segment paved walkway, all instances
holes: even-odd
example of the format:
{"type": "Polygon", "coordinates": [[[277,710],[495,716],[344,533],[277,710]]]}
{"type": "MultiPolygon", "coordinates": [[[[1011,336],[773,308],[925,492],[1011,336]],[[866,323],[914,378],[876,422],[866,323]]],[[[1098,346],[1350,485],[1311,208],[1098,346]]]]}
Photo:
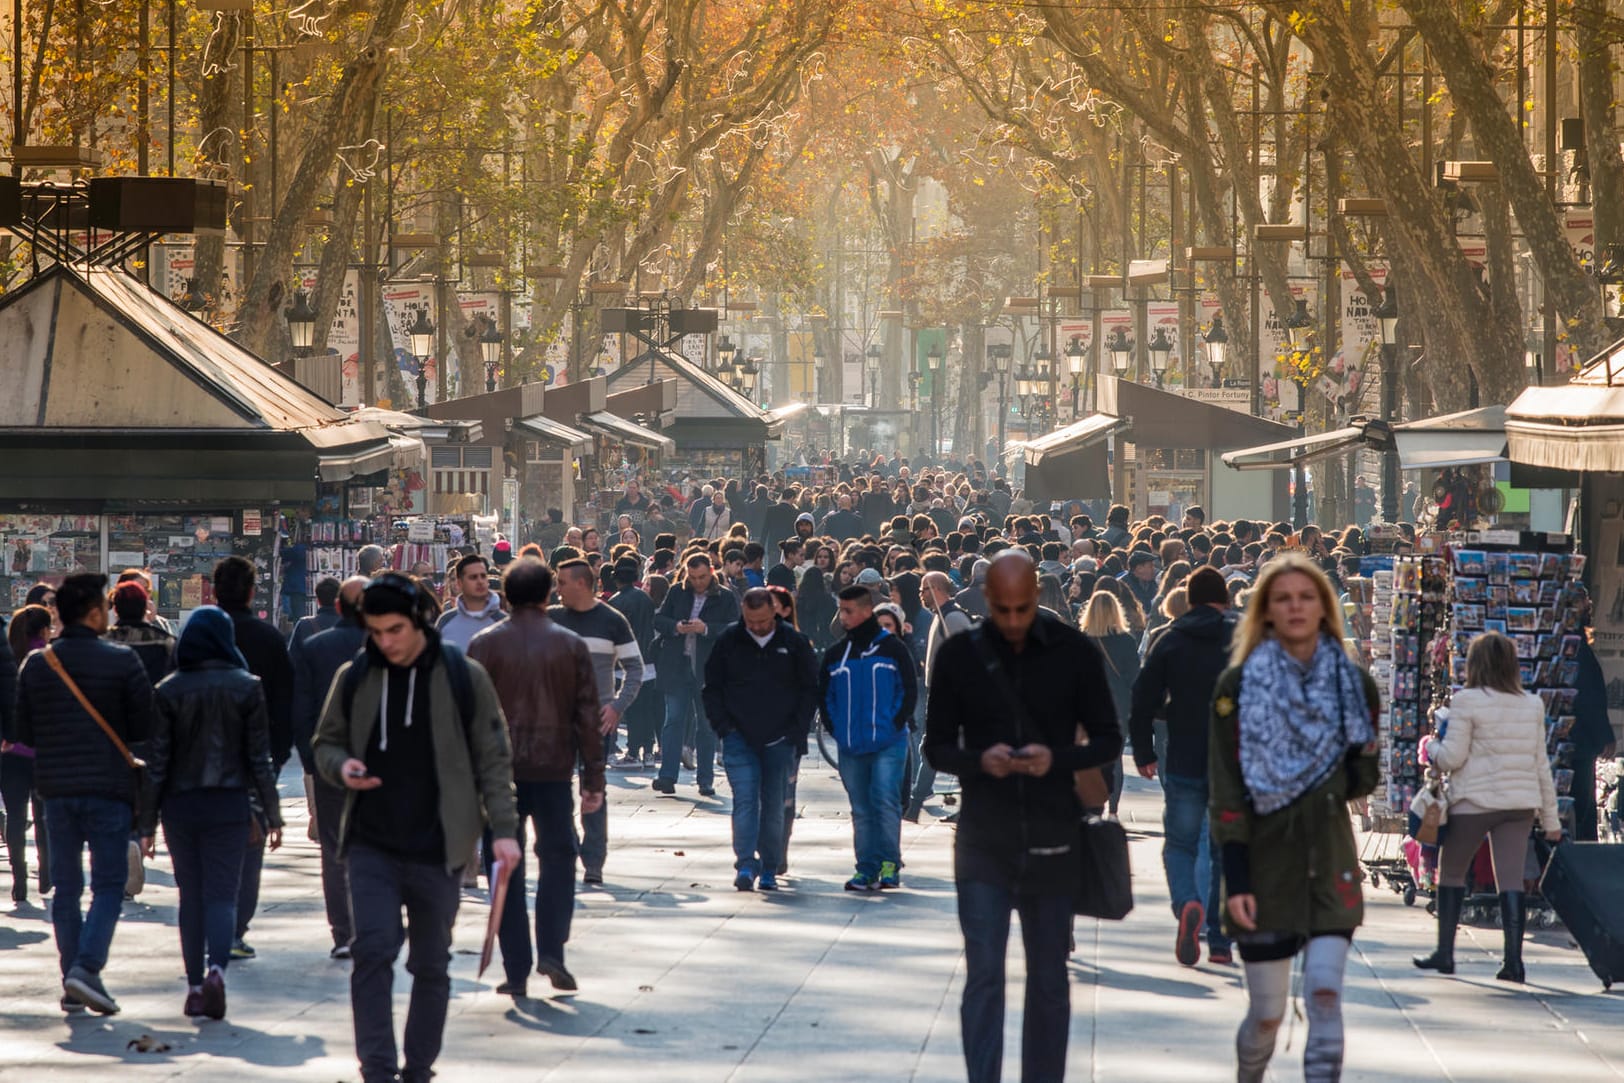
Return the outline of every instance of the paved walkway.
{"type": "MultiPolygon", "coordinates": [[[[849,826],[838,781],[821,761],[806,761],[788,889],[773,896],[732,891],[726,793],[706,801],[685,786],[674,799],[651,794],[645,776],[612,776],[609,885],[581,896],[569,963],[583,984],[579,996],[514,1002],[493,992],[501,968],[476,981],[478,939],[486,916],[482,895],[468,894],[458,924],[455,993],[439,1078],[448,1081],[837,1081],[949,1081],[962,1078],[957,1017],[963,974],[951,879],[951,827],[934,820],[904,829],[906,891],[858,898],[839,889],[850,869],[849,826]]],[[[162,851],[146,892],[125,910],[105,979],[125,1009],[118,1017],[65,1019],[56,1009],[55,957],[45,913],[34,907],[0,918],[0,1080],[100,1079],[281,1080],[333,1081],[355,1078],[345,964],[329,962],[314,846],[305,839],[302,788],[291,774],[283,785],[291,842],[267,866],[262,909],[250,936],[261,958],[231,967],[229,1020],[196,1026],[183,1018],[174,897],[162,851]],[[143,1053],[130,1045],[147,1034],[170,1049],[143,1053]]],[[[1538,932],[1526,952],[1533,985],[1522,991],[1494,982],[1498,932],[1464,931],[1457,979],[1423,975],[1407,962],[1433,935],[1431,919],[1384,889],[1371,892],[1370,921],[1356,942],[1347,991],[1348,1081],[1610,1080],[1624,1078],[1624,1031],[1619,998],[1605,994],[1561,932],[1538,932]]],[[[1231,1041],[1245,1004],[1238,969],[1178,966],[1171,957],[1172,923],[1159,865],[1159,793],[1134,778],[1123,810],[1133,832],[1138,907],[1126,923],[1077,925],[1070,1079],[1210,1082],[1233,1077],[1231,1041]]],[[[1273,1079],[1299,1081],[1302,1023],[1284,1035],[1273,1079]]],[[[1020,1005],[1020,952],[1011,956],[1011,1006],[1020,1005]]],[[[1013,1081],[1019,1029],[1011,1025],[1008,1044],[1013,1081]]]]}

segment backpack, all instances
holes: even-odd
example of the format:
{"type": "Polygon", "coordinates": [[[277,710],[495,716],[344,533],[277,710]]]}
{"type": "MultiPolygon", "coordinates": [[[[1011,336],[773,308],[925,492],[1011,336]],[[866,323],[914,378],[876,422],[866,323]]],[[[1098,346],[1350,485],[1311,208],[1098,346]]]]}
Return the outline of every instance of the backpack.
{"type": "MultiPolygon", "coordinates": [[[[471,730],[475,709],[474,695],[467,657],[462,650],[453,644],[441,642],[441,656],[465,736],[470,738],[470,756],[472,761],[471,730]]],[[[364,646],[354,656],[347,671],[341,693],[345,716],[349,717],[357,690],[370,669],[370,656],[364,646]]]]}

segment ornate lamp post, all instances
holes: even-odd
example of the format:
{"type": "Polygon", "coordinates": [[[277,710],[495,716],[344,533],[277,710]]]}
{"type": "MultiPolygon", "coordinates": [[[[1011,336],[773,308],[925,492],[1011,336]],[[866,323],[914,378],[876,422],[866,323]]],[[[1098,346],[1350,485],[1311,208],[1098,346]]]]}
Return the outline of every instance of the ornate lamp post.
{"type": "Polygon", "coordinates": [[[1225,362],[1229,337],[1224,327],[1222,313],[1215,313],[1210,327],[1203,337],[1207,363],[1211,371],[1213,388],[1222,386],[1221,376],[1225,362]]]}
{"type": "MultiPolygon", "coordinates": [[[[1400,311],[1394,284],[1390,279],[1384,288],[1382,301],[1375,311],[1381,333],[1381,409],[1383,420],[1390,424],[1397,421],[1398,376],[1400,344],[1397,329],[1400,311]]],[[[1396,447],[1389,447],[1383,452],[1381,510],[1384,523],[1392,524],[1399,520],[1400,468],[1396,447]]]]}
{"type": "Polygon", "coordinates": [[[418,410],[426,410],[426,362],[432,352],[435,338],[435,328],[425,309],[418,309],[417,318],[407,331],[413,355],[417,362],[416,383],[418,410]]]}

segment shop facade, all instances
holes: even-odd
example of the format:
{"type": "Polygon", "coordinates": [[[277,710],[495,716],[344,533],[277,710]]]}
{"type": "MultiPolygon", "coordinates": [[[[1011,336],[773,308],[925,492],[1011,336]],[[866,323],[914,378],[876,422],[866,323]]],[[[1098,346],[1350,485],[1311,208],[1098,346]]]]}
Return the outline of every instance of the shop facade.
{"type": "Polygon", "coordinates": [[[670,350],[649,349],[606,377],[609,392],[618,393],[663,380],[675,380],[675,395],[672,419],[659,430],[674,442],[664,464],[668,471],[681,471],[697,477],[750,477],[765,471],[767,444],[780,438],[784,423],[719,379],[670,350]]]}

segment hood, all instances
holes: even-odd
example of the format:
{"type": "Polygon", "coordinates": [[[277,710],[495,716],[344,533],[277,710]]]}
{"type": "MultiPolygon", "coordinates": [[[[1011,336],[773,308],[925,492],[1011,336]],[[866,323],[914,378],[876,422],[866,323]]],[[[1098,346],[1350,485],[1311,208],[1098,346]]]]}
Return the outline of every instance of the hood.
{"type": "Polygon", "coordinates": [[[493,591],[487,599],[487,603],[481,610],[472,610],[465,603],[465,599],[462,595],[457,598],[456,605],[459,615],[475,620],[485,620],[500,614],[501,610],[500,598],[493,591]]]}
{"type": "Polygon", "coordinates": [[[873,640],[883,634],[889,634],[880,625],[876,617],[872,616],[855,628],[850,630],[846,634],[854,649],[866,649],[873,640]]]}
{"type": "Polygon", "coordinates": [[[1207,605],[1200,605],[1174,620],[1170,628],[1194,638],[1219,642],[1227,642],[1233,632],[1234,622],[1228,611],[1220,611],[1207,605]]]}
{"type": "Polygon", "coordinates": [[[223,662],[236,668],[247,669],[247,662],[235,644],[235,626],[230,616],[220,608],[213,606],[203,606],[192,612],[182,632],[176,650],[176,665],[182,669],[199,668],[209,663],[223,662]]]}

